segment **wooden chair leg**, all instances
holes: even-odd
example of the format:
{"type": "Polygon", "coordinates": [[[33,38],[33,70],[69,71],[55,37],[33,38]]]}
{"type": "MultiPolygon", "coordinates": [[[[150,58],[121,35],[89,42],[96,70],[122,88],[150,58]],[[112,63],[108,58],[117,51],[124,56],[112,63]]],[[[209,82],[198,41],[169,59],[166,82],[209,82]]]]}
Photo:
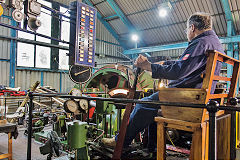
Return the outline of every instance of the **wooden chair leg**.
{"type": "Polygon", "coordinates": [[[202,131],[201,128],[196,128],[196,129],[193,134],[192,139],[192,143],[191,147],[190,158],[188,159],[193,160],[201,160],[202,158],[202,137],[201,139],[202,135],[202,131]]]}
{"type": "Polygon", "coordinates": [[[206,138],[207,134],[206,136],[207,132],[207,122],[203,122],[201,125],[202,129],[202,158],[200,159],[205,160],[205,156],[206,152],[205,154],[206,150],[205,152],[206,148],[205,150],[206,146],[206,138]]]}
{"type": "Polygon", "coordinates": [[[205,148],[205,159],[203,160],[208,160],[209,144],[209,124],[207,121],[206,126],[206,136],[205,134],[206,138],[206,142],[204,143],[206,143],[205,148]]]}
{"type": "Polygon", "coordinates": [[[9,156],[8,160],[12,160],[12,138],[11,133],[8,133],[8,152],[9,156]]]}
{"type": "Polygon", "coordinates": [[[164,126],[164,123],[158,123],[157,128],[158,132],[157,133],[157,160],[165,160],[166,158],[166,139],[165,134],[166,130],[164,126]]]}

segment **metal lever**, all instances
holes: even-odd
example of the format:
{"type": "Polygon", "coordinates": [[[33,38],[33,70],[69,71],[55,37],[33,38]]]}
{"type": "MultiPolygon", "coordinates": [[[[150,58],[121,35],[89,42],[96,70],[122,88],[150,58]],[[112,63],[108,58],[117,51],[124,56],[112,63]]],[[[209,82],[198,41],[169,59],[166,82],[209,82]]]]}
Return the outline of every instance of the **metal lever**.
{"type": "MultiPolygon", "coordinates": [[[[128,124],[129,119],[131,112],[133,109],[133,105],[132,103],[128,103],[126,107],[125,113],[123,118],[119,133],[115,149],[114,150],[113,156],[112,159],[117,160],[115,159],[120,159],[121,157],[123,145],[125,137],[126,131],[128,124]]],[[[133,99],[135,95],[136,90],[137,80],[141,70],[141,68],[137,68],[135,77],[134,81],[133,86],[130,91],[129,95],[129,99],[133,99]]]]}

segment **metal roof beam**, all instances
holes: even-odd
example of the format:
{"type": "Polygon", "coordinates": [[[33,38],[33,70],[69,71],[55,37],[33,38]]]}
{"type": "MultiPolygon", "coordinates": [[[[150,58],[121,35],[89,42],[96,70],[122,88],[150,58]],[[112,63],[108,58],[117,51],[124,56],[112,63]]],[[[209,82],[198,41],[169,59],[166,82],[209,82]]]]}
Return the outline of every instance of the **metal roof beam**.
{"type": "MultiPolygon", "coordinates": [[[[98,11],[97,13],[97,17],[106,28],[112,35],[119,43],[124,49],[127,49],[127,47],[125,43],[119,39],[119,36],[111,26],[111,25],[104,20],[102,16],[98,11]]],[[[89,5],[93,7],[94,7],[92,3],[91,4],[90,0],[84,0],[82,1],[89,5]]]]}
{"type": "MultiPolygon", "coordinates": [[[[228,0],[221,0],[222,5],[224,10],[227,22],[227,36],[235,36],[236,34],[236,30],[234,26],[234,23],[232,14],[230,6],[228,0]]],[[[238,51],[236,51],[239,48],[238,43],[234,43],[234,46],[232,43],[228,43],[227,51],[227,55],[234,58],[239,59],[239,56],[238,51]],[[235,51],[234,50],[235,47],[235,51]]],[[[230,77],[233,71],[233,67],[232,66],[228,64],[227,67],[227,76],[230,77]]],[[[235,153],[231,149],[231,151],[230,155],[231,159],[235,159],[236,157],[235,153]]],[[[239,83],[236,85],[238,86],[236,91],[238,94],[239,88],[239,83]]],[[[230,82],[227,83],[227,88],[231,87],[230,86],[230,82]]]]}
{"type": "Polygon", "coordinates": [[[109,20],[115,18],[119,17],[118,16],[116,13],[115,15],[113,15],[106,17],[102,18],[105,20],[109,20]]]}
{"type": "MultiPolygon", "coordinates": [[[[128,19],[120,8],[116,3],[114,0],[107,0],[107,1],[112,8],[116,13],[121,20],[127,27],[130,32],[130,33],[135,32],[137,32],[135,27],[133,25],[128,19]]],[[[142,45],[146,46],[145,45],[145,44],[143,40],[141,40],[142,45]]]]}
{"type": "Polygon", "coordinates": [[[233,24],[233,19],[230,7],[228,0],[221,0],[222,5],[226,16],[226,20],[229,21],[231,21],[231,23],[226,24],[228,25],[228,36],[235,35],[236,35],[236,30],[233,24]],[[230,26],[232,28],[230,29],[229,28],[230,26]],[[230,34],[229,32],[230,31],[230,34]]]}
{"type": "Polygon", "coordinates": [[[99,2],[95,4],[93,5],[96,6],[105,2],[107,1],[105,0],[99,2]]]}
{"type": "Polygon", "coordinates": [[[184,43],[180,43],[165,45],[156,46],[148,47],[139,48],[135,49],[126,50],[125,49],[123,53],[126,54],[134,54],[145,53],[154,52],[167,50],[176,49],[182,48],[186,48],[188,44],[188,42],[182,42],[184,43]]]}
{"type": "MultiPolygon", "coordinates": [[[[173,44],[163,45],[148,47],[139,48],[135,49],[125,50],[123,52],[125,55],[130,54],[138,54],[142,53],[143,54],[147,52],[150,53],[148,52],[153,52],[169,50],[185,48],[187,48],[188,44],[188,42],[183,42],[181,43],[177,43],[173,44]]],[[[221,43],[233,43],[240,42],[240,35],[236,35],[238,36],[221,37],[220,39],[221,43]]]]}
{"type": "Polygon", "coordinates": [[[130,31],[135,30],[134,26],[132,24],[127,18],[124,14],[122,10],[120,8],[116,3],[114,0],[107,0],[107,1],[109,4],[120,18],[125,25],[127,26],[130,31]]]}

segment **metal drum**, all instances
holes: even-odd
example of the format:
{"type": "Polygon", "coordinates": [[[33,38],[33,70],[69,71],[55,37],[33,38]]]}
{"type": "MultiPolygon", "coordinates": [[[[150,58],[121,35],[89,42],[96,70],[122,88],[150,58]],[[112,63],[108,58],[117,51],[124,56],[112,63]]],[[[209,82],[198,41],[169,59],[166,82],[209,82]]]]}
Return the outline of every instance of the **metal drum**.
{"type": "Polygon", "coordinates": [[[71,122],[67,122],[67,138],[68,144],[71,148],[76,149],[82,148],[86,146],[85,141],[86,143],[87,135],[87,122],[75,121],[71,122]]]}
{"type": "MultiPolygon", "coordinates": [[[[112,65],[107,65],[101,68],[93,74],[93,75],[86,84],[85,83],[84,89],[91,88],[98,88],[100,92],[102,91],[106,91],[106,87],[108,91],[114,88],[129,88],[132,86],[135,75],[134,76],[133,71],[130,67],[119,64],[115,65],[116,64],[110,64],[112,65]]],[[[151,75],[149,72],[143,71],[140,75],[138,80],[137,89],[138,90],[142,90],[145,88],[153,88],[153,78],[152,80],[151,75]]]]}

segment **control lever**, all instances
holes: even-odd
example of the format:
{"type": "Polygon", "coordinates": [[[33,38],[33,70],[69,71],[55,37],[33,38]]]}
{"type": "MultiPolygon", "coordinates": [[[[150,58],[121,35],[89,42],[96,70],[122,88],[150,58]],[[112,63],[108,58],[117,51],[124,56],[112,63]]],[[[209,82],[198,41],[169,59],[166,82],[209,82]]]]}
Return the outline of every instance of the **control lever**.
{"type": "MultiPolygon", "coordinates": [[[[112,159],[117,160],[115,159],[120,159],[121,157],[123,145],[125,137],[126,131],[128,124],[130,115],[133,109],[134,108],[133,103],[128,103],[126,107],[126,108],[123,119],[121,125],[117,141],[116,146],[114,150],[113,156],[112,159]]],[[[133,99],[135,95],[136,91],[136,88],[138,77],[141,71],[141,68],[137,68],[134,81],[133,86],[130,90],[129,95],[129,99],[133,99]]]]}

